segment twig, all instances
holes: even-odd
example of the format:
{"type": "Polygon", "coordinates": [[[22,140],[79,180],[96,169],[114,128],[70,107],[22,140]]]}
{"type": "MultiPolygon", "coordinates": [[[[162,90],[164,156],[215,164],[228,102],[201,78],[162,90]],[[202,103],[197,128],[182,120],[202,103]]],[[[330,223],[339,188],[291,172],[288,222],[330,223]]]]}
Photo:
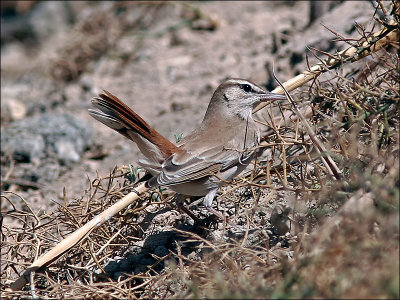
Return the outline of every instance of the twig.
{"type": "Polygon", "coordinates": [[[104,211],[80,228],[58,243],[54,248],[37,259],[24,272],[10,287],[12,291],[21,290],[23,286],[29,282],[28,278],[32,271],[36,271],[52,262],[71,248],[81,241],[94,229],[105,223],[107,221],[113,216],[131,204],[138,199],[140,195],[148,191],[148,188],[145,187],[145,183],[143,183],[136,188],[134,192],[131,192],[125,196],[119,201],[104,211]]]}
{"type": "MultiPolygon", "coordinates": [[[[318,76],[324,72],[338,67],[347,62],[354,62],[379,50],[385,47],[391,43],[396,43],[400,38],[400,31],[393,27],[389,29],[385,27],[380,31],[372,35],[363,43],[358,47],[350,47],[338,53],[335,58],[330,57],[322,62],[315,65],[308,70],[287,81],[273,90],[272,92],[280,94],[284,94],[283,88],[287,89],[288,92],[292,91],[318,76]]],[[[254,109],[253,114],[265,107],[268,103],[261,103],[254,109]]]]}
{"type": "Polygon", "coordinates": [[[308,123],[305,117],[301,114],[291,96],[283,85],[278,79],[273,69],[273,75],[275,80],[277,81],[284,91],[289,101],[293,107],[294,111],[305,127],[311,139],[318,150],[321,154],[324,153],[321,157],[322,161],[330,173],[338,180],[342,180],[342,173],[328,153],[328,152],[324,145],[319,140],[311,127],[308,123]]]}
{"type": "Polygon", "coordinates": [[[43,188],[43,185],[32,181],[21,179],[14,179],[5,177],[5,178],[1,180],[1,186],[5,185],[6,184],[10,184],[8,185],[15,184],[21,186],[35,189],[39,189],[43,188]]]}

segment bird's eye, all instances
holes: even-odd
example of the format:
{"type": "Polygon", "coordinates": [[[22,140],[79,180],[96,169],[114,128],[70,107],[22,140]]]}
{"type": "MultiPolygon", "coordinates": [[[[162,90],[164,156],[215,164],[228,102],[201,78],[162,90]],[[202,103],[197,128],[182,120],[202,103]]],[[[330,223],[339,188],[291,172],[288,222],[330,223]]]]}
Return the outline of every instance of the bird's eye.
{"type": "Polygon", "coordinates": [[[248,84],[241,84],[240,87],[243,91],[248,92],[252,91],[252,87],[248,84]]]}

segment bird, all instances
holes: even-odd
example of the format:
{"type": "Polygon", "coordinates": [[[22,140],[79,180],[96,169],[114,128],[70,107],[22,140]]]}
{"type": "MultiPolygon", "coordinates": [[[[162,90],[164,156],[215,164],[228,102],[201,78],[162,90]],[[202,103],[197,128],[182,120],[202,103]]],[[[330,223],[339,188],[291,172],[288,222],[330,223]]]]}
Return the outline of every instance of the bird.
{"type": "MultiPolygon", "coordinates": [[[[177,143],[173,143],[159,133],[146,122],[133,110],[111,93],[105,90],[91,101],[94,108],[87,111],[94,118],[137,144],[138,148],[144,157],[138,161],[139,165],[148,171],[153,176],[145,183],[147,188],[153,188],[161,186],[167,187],[177,193],[177,203],[181,205],[188,196],[204,196],[203,203],[209,212],[224,220],[224,216],[211,206],[218,190],[226,181],[230,181],[244,170],[255,156],[260,142],[260,132],[252,116],[253,109],[261,102],[285,100],[287,96],[269,92],[249,80],[237,78],[230,78],[221,83],[214,92],[212,96],[201,124],[177,143]]],[[[179,205],[186,213],[195,218],[189,210],[179,205]]]]}

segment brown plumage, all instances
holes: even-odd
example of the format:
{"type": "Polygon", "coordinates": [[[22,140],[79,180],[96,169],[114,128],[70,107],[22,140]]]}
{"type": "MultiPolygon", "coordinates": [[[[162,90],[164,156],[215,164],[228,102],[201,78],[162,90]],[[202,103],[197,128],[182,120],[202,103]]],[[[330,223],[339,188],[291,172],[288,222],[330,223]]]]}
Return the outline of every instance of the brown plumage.
{"type": "Polygon", "coordinates": [[[101,110],[101,112],[89,109],[89,112],[92,117],[118,132],[124,136],[138,144],[144,155],[151,161],[161,162],[169,157],[178,150],[178,147],[173,144],[154,129],[136,113],[120,100],[109,92],[103,89],[103,93],[99,94],[99,97],[93,98],[92,102],[93,106],[101,110]],[[146,139],[155,149],[146,149],[147,144],[143,145],[142,137],[146,139]]]}
{"type": "Polygon", "coordinates": [[[143,119],[116,97],[106,91],[92,100],[93,105],[101,111],[89,110],[91,116],[135,142],[146,159],[138,162],[155,176],[147,182],[147,187],[167,186],[180,194],[194,196],[206,196],[204,202],[208,210],[221,217],[220,213],[214,210],[211,206],[213,198],[222,182],[212,175],[217,175],[224,180],[231,180],[246,168],[255,154],[254,148],[259,144],[259,131],[252,117],[252,109],[262,101],[277,100],[285,100],[286,96],[270,93],[266,91],[252,82],[241,79],[230,79],[221,84],[214,93],[202,122],[198,128],[186,136],[179,144],[175,145],[169,141],[146,123],[143,119]]]}

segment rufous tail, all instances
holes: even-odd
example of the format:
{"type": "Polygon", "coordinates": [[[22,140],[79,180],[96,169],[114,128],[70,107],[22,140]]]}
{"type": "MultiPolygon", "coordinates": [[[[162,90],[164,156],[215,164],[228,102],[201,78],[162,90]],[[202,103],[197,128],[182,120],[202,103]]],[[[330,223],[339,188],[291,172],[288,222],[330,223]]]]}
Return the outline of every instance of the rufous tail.
{"type": "Polygon", "coordinates": [[[138,144],[140,149],[146,157],[151,156],[151,152],[159,151],[162,156],[157,160],[166,159],[179,149],[173,144],[154,129],[137,114],[125,104],[115,96],[103,89],[104,93],[100,93],[99,96],[92,99],[92,103],[94,107],[98,108],[101,112],[89,108],[89,114],[96,119],[111,128],[138,144]],[[138,134],[148,142],[144,141],[136,136],[138,134]],[[151,149],[153,145],[157,149],[151,149]]]}

